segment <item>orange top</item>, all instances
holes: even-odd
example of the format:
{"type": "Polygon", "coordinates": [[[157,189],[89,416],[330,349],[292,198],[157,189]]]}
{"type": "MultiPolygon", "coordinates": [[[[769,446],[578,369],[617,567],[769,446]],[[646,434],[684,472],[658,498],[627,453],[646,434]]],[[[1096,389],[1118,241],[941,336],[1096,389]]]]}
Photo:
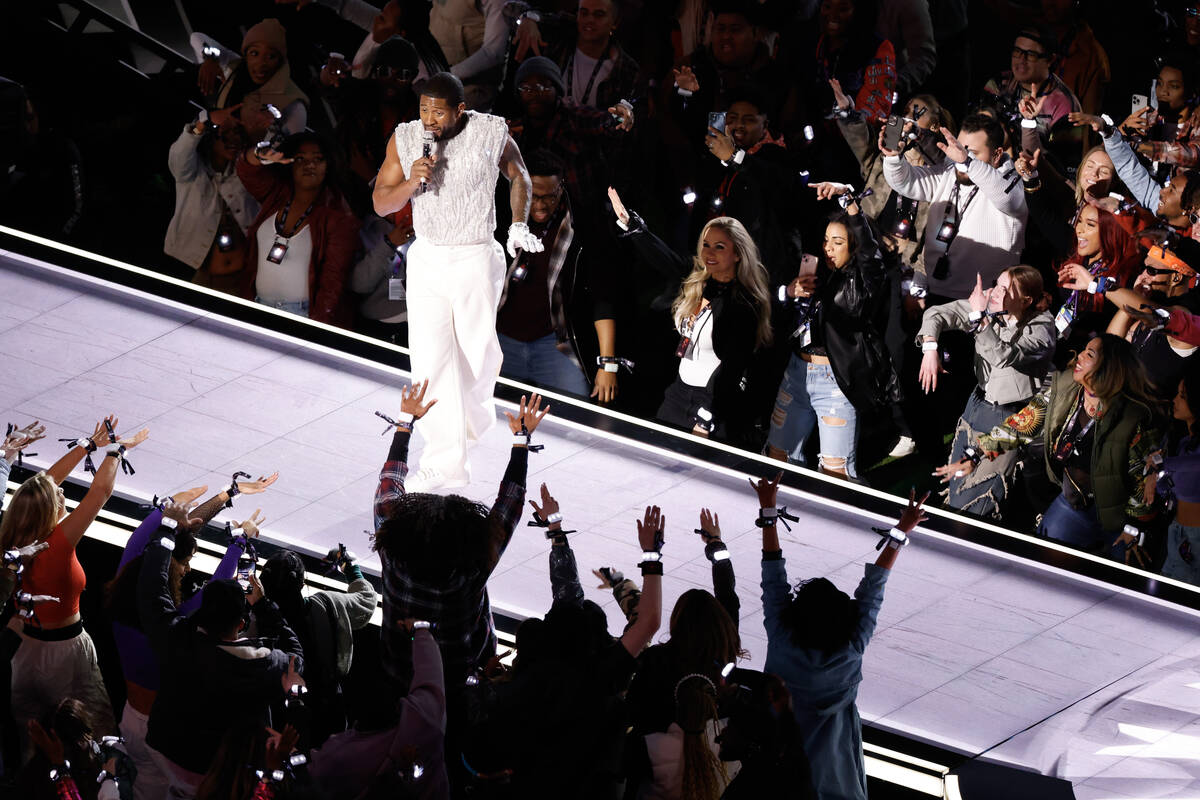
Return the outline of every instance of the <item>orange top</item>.
{"type": "Polygon", "coordinates": [[[61,526],[56,526],[47,540],[50,546],[28,565],[22,575],[22,590],[34,594],[50,595],[60,598],[60,602],[46,602],[36,606],[36,616],[42,627],[47,628],[60,627],[79,611],[80,596],[86,585],[86,575],[72,547],[61,530],[61,526]]]}

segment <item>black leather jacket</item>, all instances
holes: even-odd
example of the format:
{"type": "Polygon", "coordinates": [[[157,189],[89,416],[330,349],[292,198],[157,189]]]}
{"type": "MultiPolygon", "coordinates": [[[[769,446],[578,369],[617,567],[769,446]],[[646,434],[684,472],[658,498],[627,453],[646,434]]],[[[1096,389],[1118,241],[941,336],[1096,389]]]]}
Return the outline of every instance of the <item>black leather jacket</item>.
{"type": "Polygon", "coordinates": [[[847,217],[852,236],[859,244],[853,259],[839,271],[821,267],[815,298],[819,302],[814,323],[819,329],[838,386],[858,411],[865,411],[901,401],[903,397],[901,385],[883,340],[879,322],[887,281],[884,264],[874,235],[861,214],[847,217]]]}

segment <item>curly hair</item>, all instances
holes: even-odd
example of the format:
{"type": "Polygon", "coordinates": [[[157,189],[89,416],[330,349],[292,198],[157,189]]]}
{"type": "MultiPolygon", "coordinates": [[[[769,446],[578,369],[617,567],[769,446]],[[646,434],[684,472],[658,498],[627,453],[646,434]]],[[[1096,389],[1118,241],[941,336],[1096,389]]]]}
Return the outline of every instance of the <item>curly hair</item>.
{"type": "Polygon", "coordinates": [[[781,615],[781,620],[789,631],[793,643],[799,647],[830,654],[848,645],[859,620],[859,610],[857,602],[839,589],[828,579],[821,577],[799,581],[793,592],[791,602],[781,615]]]}
{"type": "Polygon", "coordinates": [[[389,518],[382,523],[372,537],[372,549],[404,565],[406,570],[414,579],[424,582],[444,581],[456,575],[474,575],[483,573],[495,559],[497,525],[488,507],[459,495],[443,496],[419,493],[408,493],[397,502],[389,518]]]}

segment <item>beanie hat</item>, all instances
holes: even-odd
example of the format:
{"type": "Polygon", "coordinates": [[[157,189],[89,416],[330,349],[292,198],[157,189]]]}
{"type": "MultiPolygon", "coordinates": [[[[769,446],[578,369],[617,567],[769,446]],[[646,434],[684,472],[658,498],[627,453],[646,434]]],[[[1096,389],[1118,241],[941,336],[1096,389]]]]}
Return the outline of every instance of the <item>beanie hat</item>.
{"type": "Polygon", "coordinates": [[[287,60],[287,48],[286,31],[280,22],[274,18],[267,18],[248,29],[243,39],[241,50],[243,56],[253,43],[265,44],[279,52],[283,59],[287,60]]]}
{"type": "Polygon", "coordinates": [[[527,77],[533,76],[547,78],[555,87],[560,97],[566,94],[561,71],[555,62],[545,56],[535,56],[524,61],[517,71],[514,87],[518,88],[527,77]]]}

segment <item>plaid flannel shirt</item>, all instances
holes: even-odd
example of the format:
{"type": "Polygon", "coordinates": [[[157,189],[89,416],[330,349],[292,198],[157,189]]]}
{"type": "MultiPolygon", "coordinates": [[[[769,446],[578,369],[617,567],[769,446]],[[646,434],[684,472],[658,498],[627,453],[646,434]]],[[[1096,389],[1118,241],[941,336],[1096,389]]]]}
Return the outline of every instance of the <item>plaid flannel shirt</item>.
{"type": "MultiPolygon", "coordinates": [[[[455,574],[448,582],[435,586],[423,584],[410,577],[403,564],[390,559],[386,550],[380,550],[383,580],[383,624],[381,634],[384,670],[395,680],[407,684],[412,676],[411,635],[398,624],[401,619],[412,618],[435,622],[433,633],[439,645],[447,675],[464,675],[496,652],[496,638],[486,585],[492,571],[509,542],[520,519],[524,502],[528,450],[514,446],[498,495],[489,516],[495,522],[496,540],[492,562],[484,572],[468,575],[455,574]]],[[[404,482],[408,472],[407,457],[410,433],[399,430],[395,433],[388,459],[382,468],[374,503],[374,523],[377,531],[405,494],[404,482]]]]}

